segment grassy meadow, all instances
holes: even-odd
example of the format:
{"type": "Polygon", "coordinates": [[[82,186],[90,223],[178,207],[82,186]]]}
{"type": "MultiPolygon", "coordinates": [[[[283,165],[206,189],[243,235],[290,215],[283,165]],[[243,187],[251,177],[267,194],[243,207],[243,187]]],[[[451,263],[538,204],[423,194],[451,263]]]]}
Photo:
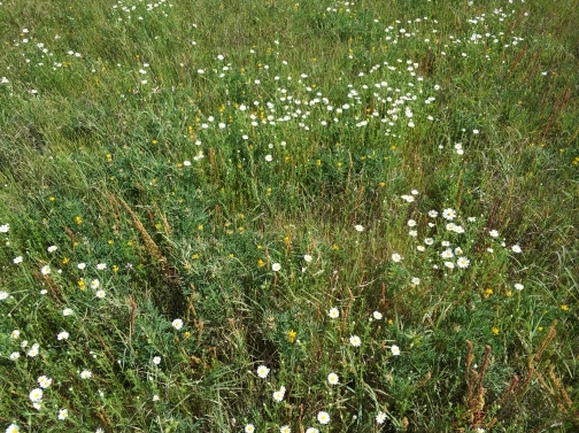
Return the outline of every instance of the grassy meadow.
{"type": "Polygon", "coordinates": [[[578,0],[359,0],[355,1],[223,0],[0,0],[0,432],[155,433],[493,432],[526,433],[579,431],[579,40],[578,0]]]}

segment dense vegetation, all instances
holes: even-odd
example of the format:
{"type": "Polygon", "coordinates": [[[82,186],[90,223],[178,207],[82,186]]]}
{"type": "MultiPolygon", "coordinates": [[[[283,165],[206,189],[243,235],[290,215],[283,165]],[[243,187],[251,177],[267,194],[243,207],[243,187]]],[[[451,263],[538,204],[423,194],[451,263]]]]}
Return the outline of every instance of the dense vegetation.
{"type": "Polygon", "coordinates": [[[0,1],[0,427],[8,432],[453,432],[572,432],[579,427],[578,294],[579,244],[579,18],[576,0],[402,1],[285,1],[158,0],[0,1]]]}

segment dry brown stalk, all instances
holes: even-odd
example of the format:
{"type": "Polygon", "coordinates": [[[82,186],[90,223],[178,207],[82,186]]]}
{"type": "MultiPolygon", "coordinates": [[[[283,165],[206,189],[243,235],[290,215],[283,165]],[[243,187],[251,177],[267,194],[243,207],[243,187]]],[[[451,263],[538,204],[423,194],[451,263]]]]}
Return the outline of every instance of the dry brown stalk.
{"type": "Polygon", "coordinates": [[[134,324],[136,315],[137,305],[130,294],[129,293],[128,298],[131,308],[130,316],[129,329],[129,339],[132,343],[132,339],[134,334],[134,324]]]}
{"type": "Polygon", "coordinates": [[[430,381],[432,375],[430,371],[425,375],[425,376],[419,383],[414,386],[414,389],[417,389],[422,387],[429,381],[430,381]]]}
{"type": "Polygon", "coordinates": [[[386,283],[383,282],[381,286],[381,293],[380,304],[385,311],[389,305],[386,299],[386,283]]]}
{"type": "Polygon", "coordinates": [[[111,196],[112,200],[120,202],[125,209],[129,214],[131,218],[133,225],[140,235],[145,245],[146,250],[150,256],[162,264],[166,264],[167,260],[163,255],[161,251],[144,227],[139,218],[135,213],[124,200],[120,197],[115,197],[111,196]]]}
{"type": "Polygon", "coordinates": [[[492,349],[490,345],[485,345],[485,354],[483,362],[480,369],[480,373],[470,369],[472,363],[474,359],[472,342],[466,340],[468,348],[466,359],[466,370],[467,396],[465,402],[467,406],[466,421],[471,428],[479,427],[490,428],[498,421],[495,417],[487,421],[487,415],[484,409],[486,404],[485,399],[486,388],[483,387],[483,382],[489,362],[490,354],[492,349]]]}
{"type": "Polygon", "coordinates": [[[107,433],[112,433],[113,431],[110,419],[106,413],[105,410],[100,402],[97,402],[98,409],[96,414],[102,423],[107,433]]]}
{"type": "Polygon", "coordinates": [[[346,326],[347,320],[351,306],[354,300],[354,296],[350,288],[346,286],[349,295],[349,299],[347,304],[344,310],[344,314],[342,320],[342,331],[346,331],[346,326]]]}
{"type": "Polygon", "coordinates": [[[75,237],[75,235],[73,231],[69,228],[65,226],[63,226],[63,230],[66,232],[70,239],[71,243],[71,247],[72,251],[74,251],[76,246],[75,237]]]}
{"type": "Polygon", "coordinates": [[[534,376],[536,372],[536,368],[535,366],[539,361],[542,354],[545,349],[552,341],[556,334],[556,329],[557,320],[554,319],[538,349],[535,353],[530,355],[527,362],[528,369],[526,377],[523,380],[512,392],[511,396],[514,396],[522,391],[534,376]]]}
{"type": "Polygon", "coordinates": [[[514,390],[516,386],[519,381],[519,377],[516,375],[514,375],[513,379],[512,379],[509,387],[502,395],[499,399],[498,401],[498,405],[501,405],[505,400],[514,390]]]}
{"type": "Polygon", "coordinates": [[[556,365],[551,365],[548,374],[552,382],[554,387],[558,394],[561,401],[561,405],[566,412],[574,405],[563,385],[561,378],[557,376],[554,371],[556,365]]]}
{"type": "Polygon", "coordinates": [[[192,317],[197,317],[196,308],[195,310],[194,304],[195,290],[195,286],[191,283],[190,285],[191,289],[191,293],[188,300],[188,306],[186,316],[186,321],[190,323],[192,319],[192,317]]]}

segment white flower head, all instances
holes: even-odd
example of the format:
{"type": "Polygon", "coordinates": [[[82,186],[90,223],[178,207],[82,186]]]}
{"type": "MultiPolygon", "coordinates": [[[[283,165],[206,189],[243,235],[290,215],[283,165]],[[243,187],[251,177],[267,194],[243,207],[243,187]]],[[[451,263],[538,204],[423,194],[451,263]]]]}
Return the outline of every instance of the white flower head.
{"type": "Polygon", "coordinates": [[[55,252],[58,248],[57,246],[53,245],[51,247],[50,245],[47,249],[48,252],[51,253],[55,252]]]}
{"type": "Polygon", "coordinates": [[[277,262],[272,264],[272,271],[277,272],[281,270],[281,264],[277,262]]]}
{"type": "Polygon", "coordinates": [[[338,309],[334,307],[335,308],[331,308],[328,312],[328,316],[333,319],[335,319],[339,317],[340,313],[338,309]]]}
{"type": "Polygon", "coordinates": [[[399,346],[395,345],[392,345],[391,348],[391,352],[393,356],[399,356],[400,354],[400,350],[399,346]]]}
{"type": "Polygon", "coordinates": [[[328,374],[327,379],[329,384],[331,385],[335,385],[339,383],[339,377],[337,374],[332,372],[333,373],[328,374]]]}
{"type": "Polygon", "coordinates": [[[154,356],[152,360],[153,364],[158,365],[161,363],[161,357],[159,356],[154,356]]]}
{"type": "Polygon", "coordinates": [[[520,291],[522,291],[524,289],[524,285],[520,283],[515,283],[514,286],[515,290],[520,291]]]}
{"type": "Polygon", "coordinates": [[[254,433],[255,431],[255,426],[252,424],[247,424],[244,429],[244,433],[254,433]]]}
{"type": "Polygon", "coordinates": [[[387,417],[387,416],[384,412],[380,411],[376,416],[375,419],[377,424],[382,424],[386,421],[387,417]]]}
{"type": "Polygon", "coordinates": [[[38,377],[37,382],[41,388],[45,389],[48,388],[52,383],[54,381],[50,378],[44,375],[38,377]]]}
{"type": "Polygon", "coordinates": [[[179,330],[183,327],[183,320],[178,318],[176,319],[174,319],[171,324],[174,329],[179,330]]]}
{"type": "Polygon", "coordinates": [[[30,357],[36,357],[39,353],[39,347],[40,347],[38,343],[34,343],[28,352],[27,355],[30,357]]]}
{"type": "Polygon", "coordinates": [[[402,260],[402,256],[401,255],[397,253],[393,253],[391,256],[392,261],[396,263],[400,262],[402,260]]]}
{"type": "Polygon", "coordinates": [[[281,386],[279,390],[277,390],[273,393],[273,397],[274,401],[279,402],[283,401],[285,395],[286,389],[284,386],[281,386]]]}
{"type": "Polygon", "coordinates": [[[463,256],[462,256],[458,258],[456,263],[459,268],[463,269],[468,268],[470,264],[470,260],[467,258],[463,256]]]}
{"type": "Polygon", "coordinates": [[[29,396],[30,400],[34,403],[38,403],[42,402],[43,396],[43,390],[40,388],[35,388],[30,391],[29,396]]]}
{"type": "Polygon", "coordinates": [[[359,225],[355,225],[354,227],[357,232],[362,232],[364,231],[364,227],[363,226],[358,224],[359,225]]]}
{"type": "Polygon", "coordinates": [[[350,344],[354,347],[360,347],[361,345],[361,341],[360,337],[356,335],[352,335],[349,339],[350,344]]]}
{"type": "Polygon", "coordinates": [[[320,424],[325,425],[329,423],[330,421],[330,416],[328,412],[324,411],[320,411],[317,415],[317,419],[320,424]]]}
{"type": "Polygon", "coordinates": [[[68,410],[66,409],[60,409],[58,415],[58,419],[60,420],[64,420],[68,418],[68,410]]]}
{"type": "Polygon", "coordinates": [[[372,317],[376,320],[381,320],[383,318],[383,314],[382,313],[378,311],[374,311],[372,314],[372,317]]]}
{"type": "Polygon", "coordinates": [[[454,255],[453,251],[450,249],[446,249],[440,254],[442,258],[449,259],[447,258],[452,258],[454,255]]]}
{"type": "Polygon", "coordinates": [[[313,258],[311,255],[307,254],[303,256],[304,261],[307,263],[308,263],[312,262],[313,258]]]}
{"type": "Polygon", "coordinates": [[[83,370],[80,374],[81,379],[85,379],[83,380],[90,379],[92,376],[92,372],[89,370],[83,370]]]}
{"type": "Polygon", "coordinates": [[[442,215],[444,219],[451,221],[456,217],[456,211],[450,208],[446,208],[445,210],[444,208],[442,215]]]}
{"type": "Polygon", "coordinates": [[[20,431],[20,427],[16,424],[12,423],[14,424],[11,424],[6,428],[5,433],[19,433],[20,431]]]}
{"type": "Polygon", "coordinates": [[[512,246],[511,249],[514,253],[522,253],[522,251],[521,247],[517,244],[516,244],[512,246]]]}
{"type": "Polygon", "coordinates": [[[68,339],[70,335],[69,333],[65,331],[61,331],[58,335],[57,333],[57,340],[62,341],[62,340],[66,340],[68,339]]]}
{"type": "Polygon", "coordinates": [[[258,366],[256,372],[258,376],[259,377],[263,379],[267,378],[268,374],[269,374],[270,370],[267,366],[263,365],[259,365],[261,366],[258,366]]]}

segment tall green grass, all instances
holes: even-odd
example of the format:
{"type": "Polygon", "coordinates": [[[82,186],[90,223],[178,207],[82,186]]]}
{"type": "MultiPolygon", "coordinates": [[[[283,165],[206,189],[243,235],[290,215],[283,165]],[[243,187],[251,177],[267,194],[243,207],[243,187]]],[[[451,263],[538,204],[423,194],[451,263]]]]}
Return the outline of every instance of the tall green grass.
{"type": "Polygon", "coordinates": [[[404,2],[225,2],[213,1],[22,2],[3,0],[0,4],[0,301],[0,426],[8,431],[139,432],[346,432],[571,432],[578,427],[576,346],[579,132],[576,1],[404,2]]]}

